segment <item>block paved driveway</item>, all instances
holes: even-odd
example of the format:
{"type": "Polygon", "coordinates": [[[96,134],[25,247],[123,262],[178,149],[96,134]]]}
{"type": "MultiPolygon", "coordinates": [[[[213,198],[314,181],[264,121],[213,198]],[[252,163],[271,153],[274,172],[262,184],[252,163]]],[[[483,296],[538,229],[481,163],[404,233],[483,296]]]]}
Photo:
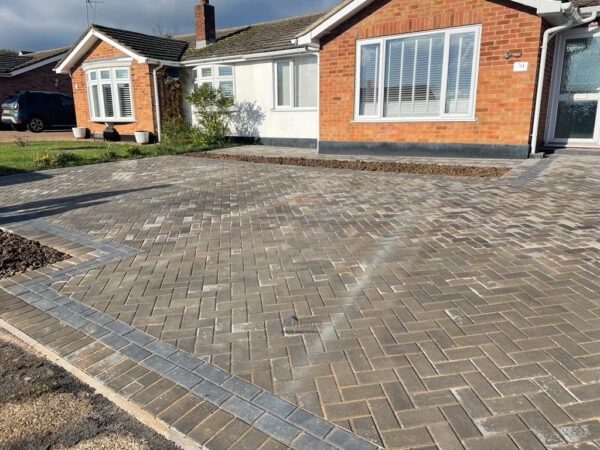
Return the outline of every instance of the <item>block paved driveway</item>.
{"type": "Polygon", "coordinates": [[[50,171],[43,181],[27,175],[0,179],[0,222],[37,218],[139,250],[140,254],[55,284],[53,289],[207,361],[384,447],[499,448],[537,448],[585,444],[590,448],[600,445],[600,158],[562,156],[541,162],[523,161],[519,170],[532,170],[537,176],[519,183],[496,182],[375,174],[261,165],[177,157],[166,157],[50,171]]]}

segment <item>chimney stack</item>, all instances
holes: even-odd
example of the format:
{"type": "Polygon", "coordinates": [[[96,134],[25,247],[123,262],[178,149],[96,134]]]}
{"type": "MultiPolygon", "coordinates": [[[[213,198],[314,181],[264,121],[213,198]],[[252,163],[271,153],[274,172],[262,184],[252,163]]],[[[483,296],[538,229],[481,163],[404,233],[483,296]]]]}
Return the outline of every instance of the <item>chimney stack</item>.
{"type": "Polygon", "coordinates": [[[196,48],[202,48],[212,43],[216,42],[216,34],[215,11],[214,6],[210,5],[209,0],[200,0],[199,4],[195,5],[195,21],[196,43],[196,48]]]}

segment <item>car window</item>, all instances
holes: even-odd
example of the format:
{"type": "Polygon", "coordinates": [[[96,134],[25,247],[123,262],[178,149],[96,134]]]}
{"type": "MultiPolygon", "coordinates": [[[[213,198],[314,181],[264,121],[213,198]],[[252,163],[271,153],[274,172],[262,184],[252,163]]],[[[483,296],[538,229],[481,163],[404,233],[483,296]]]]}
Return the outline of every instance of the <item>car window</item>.
{"type": "Polygon", "coordinates": [[[74,106],[74,102],[73,98],[65,96],[61,96],[61,102],[62,106],[67,107],[69,107],[74,106]]]}
{"type": "Polygon", "coordinates": [[[14,103],[19,99],[19,95],[12,95],[8,97],[5,102],[2,103],[9,104],[14,103]]]}
{"type": "Polygon", "coordinates": [[[27,105],[30,107],[39,107],[41,103],[41,94],[35,93],[28,93],[26,96],[27,101],[27,105]]]}
{"type": "Polygon", "coordinates": [[[44,107],[53,108],[55,108],[61,106],[61,103],[57,95],[47,94],[45,96],[44,94],[43,105],[44,107]]]}

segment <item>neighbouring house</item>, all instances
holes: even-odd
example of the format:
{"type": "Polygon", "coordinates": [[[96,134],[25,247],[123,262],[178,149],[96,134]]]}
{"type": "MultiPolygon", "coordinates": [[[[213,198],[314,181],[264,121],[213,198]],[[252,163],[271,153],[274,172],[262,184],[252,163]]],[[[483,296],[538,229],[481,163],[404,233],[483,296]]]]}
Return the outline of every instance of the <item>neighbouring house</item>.
{"type": "Polygon", "coordinates": [[[0,55],[0,104],[11,95],[19,91],[33,90],[44,91],[54,91],[63,93],[72,96],[71,81],[68,75],[54,73],[53,68],[57,61],[61,59],[68,51],[69,47],[35,52],[21,52],[17,55],[0,55]]]}
{"type": "Polygon", "coordinates": [[[195,6],[195,33],[169,39],[94,25],[87,30],[57,67],[57,73],[71,73],[79,125],[98,132],[110,123],[125,137],[142,128],[160,136],[162,112],[169,106],[158,74],[170,69],[172,75],[187,74],[188,85],[210,83],[235,100],[235,113],[231,127],[232,135],[252,142],[317,148],[324,153],[375,153],[432,156],[525,157],[545,146],[600,147],[600,70],[590,70],[600,65],[600,29],[597,22],[600,0],[578,0],[563,3],[555,0],[346,0],[327,12],[221,30],[216,30],[214,6],[203,0],[195,6]]]}

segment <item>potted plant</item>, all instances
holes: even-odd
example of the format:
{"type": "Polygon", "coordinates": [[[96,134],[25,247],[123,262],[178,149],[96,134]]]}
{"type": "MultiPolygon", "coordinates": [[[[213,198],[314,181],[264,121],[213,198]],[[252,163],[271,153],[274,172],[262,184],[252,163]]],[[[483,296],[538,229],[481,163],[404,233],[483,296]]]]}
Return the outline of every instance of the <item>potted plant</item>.
{"type": "Polygon", "coordinates": [[[139,144],[148,144],[150,140],[150,132],[148,131],[134,131],[136,142],[139,144]]]}
{"type": "Polygon", "coordinates": [[[72,130],[73,130],[73,134],[75,139],[85,139],[87,136],[87,128],[83,127],[73,127],[72,130]]]}

